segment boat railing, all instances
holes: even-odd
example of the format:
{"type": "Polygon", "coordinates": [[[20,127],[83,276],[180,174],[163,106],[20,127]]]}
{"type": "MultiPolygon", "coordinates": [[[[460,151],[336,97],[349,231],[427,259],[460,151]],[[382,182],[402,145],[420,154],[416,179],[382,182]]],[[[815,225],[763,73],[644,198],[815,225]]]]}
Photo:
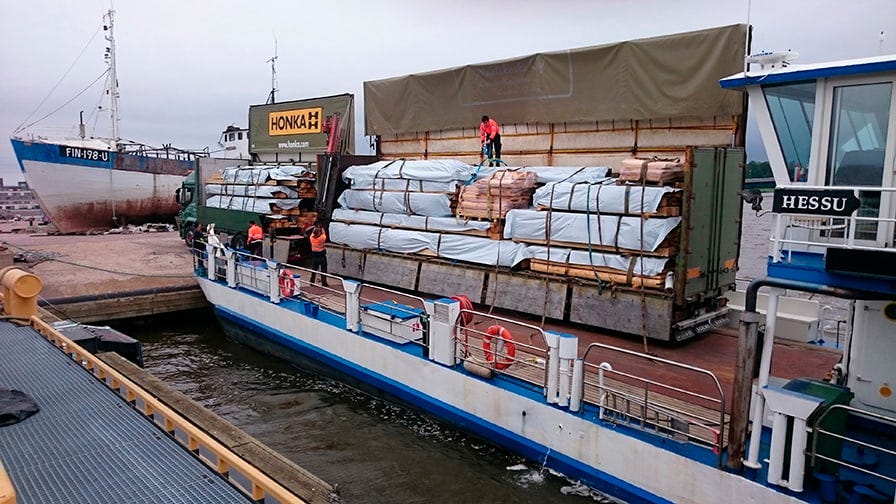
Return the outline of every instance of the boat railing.
{"type": "Polygon", "coordinates": [[[622,422],[710,448],[718,455],[718,463],[721,468],[727,420],[725,412],[725,395],[718,378],[709,370],[639,352],[600,343],[591,343],[585,351],[581,360],[583,367],[583,400],[598,407],[601,421],[622,422]],[[660,367],[668,367],[670,380],[661,381],[623,370],[643,368],[646,363],[654,371],[660,367]],[[595,352],[598,358],[589,361],[595,352]]]}
{"type": "Polygon", "coordinates": [[[539,327],[515,320],[473,310],[461,309],[456,328],[457,356],[461,361],[468,361],[481,367],[491,369],[493,373],[512,376],[541,387],[547,387],[547,361],[549,357],[549,349],[544,331],[539,327]],[[506,328],[506,333],[491,328],[496,326],[506,328]],[[509,345],[513,345],[513,350],[509,351],[509,345]],[[486,341],[488,341],[488,351],[486,351],[486,341]]]}
{"type": "MultiPolygon", "coordinates": [[[[896,485],[896,474],[891,463],[879,463],[883,457],[892,460],[896,459],[896,451],[891,437],[882,435],[879,439],[889,441],[889,448],[872,442],[873,435],[862,439],[848,435],[844,432],[835,432],[832,427],[824,428],[825,420],[839,415],[854,416],[886,426],[883,430],[891,432],[896,428],[896,418],[842,404],[834,404],[820,414],[812,426],[814,434],[809,452],[810,463],[814,468],[821,460],[891,483],[896,485]],[[821,452],[828,451],[824,447],[830,444],[826,441],[818,441],[824,436],[844,445],[841,450],[835,450],[841,456],[837,457],[821,452]],[[844,454],[854,454],[854,460],[848,462],[844,454]],[[889,469],[891,473],[883,473],[881,469],[889,469]]],[[[834,418],[830,425],[843,425],[847,420],[834,418]]],[[[889,491],[893,491],[892,484],[889,491]]]]}
{"type": "Polygon", "coordinates": [[[896,194],[896,187],[858,186],[821,186],[791,185],[777,187],[781,189],[816,191],[831,190],[852,191],[854,197],[861,202],[878,201],[859,208],[846,217],[834,214],[805,214],[775,213],[772,228],[770,255],[775,263],[790,259],[790,255],[783,257],[784,253],[792,250],[793,246],[804,247],[817,247],[880,251],[884,251],[896,254],[896,248],[892,248],[892,230],[881,245],[877,239],[879,226],[894,226],[896,222],[896,209],[889,207],[889,215],[883,216],[876,212],[878,208],[885,208],[882,197],[886,194],[896,194]],[[808,238],[792,236],[798,229],[810,231],[808,238]],[[869,211],[876,215],[868,215],[869,211]]]}

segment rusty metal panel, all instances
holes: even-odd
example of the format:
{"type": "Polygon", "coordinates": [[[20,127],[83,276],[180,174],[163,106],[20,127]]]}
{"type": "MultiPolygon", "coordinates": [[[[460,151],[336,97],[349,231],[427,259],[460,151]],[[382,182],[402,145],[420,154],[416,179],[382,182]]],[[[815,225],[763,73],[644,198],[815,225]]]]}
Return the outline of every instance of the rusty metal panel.
{"type": "Polygon", "coordinates": [[[567,283],[544,277],[490,271],[488,277],[488,287],[483,304],[490,306],[518,311],[539,316],[543,313],[548,318],[562,320],[564,315],[564,308],[566,296],[567,283]]]}
{"type": "Polygon", "coordinates": [[[425,293],[449,297],[457,295],[466,295],[473,303],[481,303],[482,292],[486,274],[484,269],[438,262],[425,261],[421,264],[418,290],[425,293]]]}
{"type": "Polygon", "coordinates": [[[646,316],[646,326],[648,335],[653,339],[670,340],[670,332],[673,302],[671,297],[646,290],[643,300],[640,292],[618,290],[614,292],[607,288],[600,291],[596,286],[584,285],[573,285],[570,306],[569,321],[636,335],[642,335],[644,331],[644,321],[646,316]]]}
{"type": "Polygon", "coordinates": [[[328,272],[340,276],[361,279],[363,274],[364,266],[365,252],[334,244],[329,244],[326,249],[327,254],[328,272]]]}
{"type": "Polygon", "coordinates": [[[406,259],[397,256],[368,252],[364,261],[363,280],[399,289],[415,290],[418,268],[418,262],[412,259],[406,259]]]}

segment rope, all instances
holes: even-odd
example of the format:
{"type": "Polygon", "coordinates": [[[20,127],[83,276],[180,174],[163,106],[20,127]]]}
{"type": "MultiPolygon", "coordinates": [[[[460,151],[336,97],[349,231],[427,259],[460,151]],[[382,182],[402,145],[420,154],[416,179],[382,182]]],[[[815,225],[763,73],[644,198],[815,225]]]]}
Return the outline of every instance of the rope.
{"type": "Polygon", "coordinates": [[[56,258],[49,254],[44,252],[30,250],[10,244],[7,242],[1,242],[6,246],[11,247],[24,252],[35,255],[39,262],[52,261],[58,262],[64,264],[108,273],[143,277],[150,278],[193,278],[193,274],[183,275],[149,274],[114,270],[85,264],[77,263],[56,258]]]}

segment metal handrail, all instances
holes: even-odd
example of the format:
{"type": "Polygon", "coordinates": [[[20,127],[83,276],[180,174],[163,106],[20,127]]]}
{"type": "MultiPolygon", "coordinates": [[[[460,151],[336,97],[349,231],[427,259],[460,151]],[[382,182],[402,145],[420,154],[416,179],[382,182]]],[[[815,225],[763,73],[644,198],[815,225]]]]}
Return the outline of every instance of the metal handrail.
{"type": "MultiPolygon", "coordinates": [[[[713,449],[718,455],[718,464],[720,468],[723,463],[722,443],[724,438],[725,418],[725,394],[717,377],[711,371],[679,362],[601,343],[590,343],[583,354],[582,360],[586,368],[593,367],[601,368],[586,361],[593,349],[601,349],[613,351],[642,359],[665,364],[709,377],[714,385],[718,397],[713,397],[702,394],[634,375],[613,371],[616,374],[638,380],[644,384],[644,408],[650,407],[649,390],[651,384],[666,390],[683,394],[692,399],[699,399],[718,405],[718,422],[719,428],[717,432],[709,426],[697,424],[716,435],[716,440],[712,444],[713,449]]],[[[709,420],[685,411],[680,411],[673,407],[660,404],[663,409],[702,420],[709,420]]],[[[583,373],[583,386],[588,383],[587,377],[589,373],[583,373]]],[[[607,373],[606,368],[592,373],[600,375],[607,373]]],[[[606,385],[591,385],[607,389],[606,385]]],[[[682,433],[691,438],[692,436],[686,433],[682,433]]],[[[647,420],[642,419],[642,424],[647,420]]]]}
{"type": "MultiPolygon", "coordinates": [[[[469,314],[474,317],[478,316],[484,319],[489,319],[496,322],[501,321],[516,327],[530,329],[540,338],[541,347],[527,344],[515,339],[513,344],[531,350],[533,354],[540,355],[547,359],[548,350],[547,340],[543,330],[539,327],[524,322],[473,310],[460,309],[458,319],[455,326],[455,340],[467,351],[465,355],[461,355],[462,359],[471,354],[469,342],[461,341],[458,336],[462,331],[465,335],[471,333],[481,335],[486,333],[461,324],[465,314],[469,314]]],[[[513,365],[519,364],[544,370],[541,383],[534,382],[522,376],[516,376],[521,379],[542,387],[547,387],[547,376],[548,370],[546,365],[541,365],[537,362],[531,362],[514,357],[513,365]]],[[[519,374],[513,372],[514,366],[510,366],[502,373],[513,375],[519,374]]]]}
{"type": "Polygon", "coordinates": [[[896,418],[886,416],[869,411],[861,410],[844,404],[834,404],[820,414],[813,424],[812,429],[817,435],[813,436],[810,458],[812,467],[816,464],[816,459],[828,461],[879,478],[896,483],[896,477],[890,476],[872,471],[841,460],[826,456],[818,453],[818,440],[820,433],[854,444],[896,457],[896,451],[870,444],[866,442],[830,431],[824,430],[821,426],[822,421],[835,409],[844,410],[848,414],[852,413],[886,423],[896,428],[896,418]]]}

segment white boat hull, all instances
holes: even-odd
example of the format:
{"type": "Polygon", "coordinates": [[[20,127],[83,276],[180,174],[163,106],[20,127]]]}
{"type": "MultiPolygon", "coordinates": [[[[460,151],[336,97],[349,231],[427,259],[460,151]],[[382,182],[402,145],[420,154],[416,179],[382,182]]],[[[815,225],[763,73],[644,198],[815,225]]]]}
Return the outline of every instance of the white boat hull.
{"type": "Polygon", "coordinates": [[[358,334],[344,329],[345,318],[322,310],[317,318],[301,314],[302,301],[285,300],[278,305],[259,295],[204,278],[197,278],[202,290],[221,318],[245,328],[258,336],[257,347],[288,360],[293,351],[362,381],[535,461],[541,462],[573,478],[580,479],[602,490],[638,502],[712,503],[721,501],[767,503],[802,502],[797,499],[715,467],[712,461],[694,460],[663,447],[679,442],[667,438],[633,435],[546,403],[541,391],[502,380],[486,380],[431,361],[418,350],[417,354],[369,335],[358,334]]]}

